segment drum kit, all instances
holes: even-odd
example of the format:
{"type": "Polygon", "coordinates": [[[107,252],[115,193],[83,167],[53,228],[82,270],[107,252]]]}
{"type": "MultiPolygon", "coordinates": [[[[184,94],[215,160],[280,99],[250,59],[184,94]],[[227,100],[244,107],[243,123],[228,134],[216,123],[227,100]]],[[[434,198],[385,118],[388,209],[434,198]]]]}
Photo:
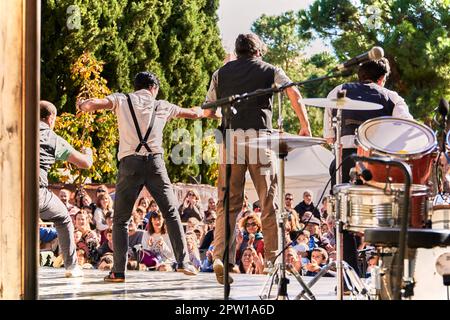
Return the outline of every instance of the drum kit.
{"type": "MultiPolygon", "coordinates": [[[[412,185],[405,190],[405,173],[395,166],[370,162],[364,163],[365,167],[371,174],[371,180],[359,185],[352,183],[342,183],[342,146],[340,137],[342,110],[369,110],[382,109],[381,105],[345,98],[345,92],[339,92],[337,99],[302,99],[306,105],[333,109],[337,110],[332,122],[337,138],[333,146],[336,160],[336,184],[328,201],[327,212],[335,217],[337,225],[336,238],[336,258],[307,284],[297,272],[291,272],[304,289],[296,298],[315,299],[311,288],[328,269],[336,269],[337,279],[337,298],[342,300],[344,283],[355,299],[400,299],[396,292],[401,292],[401,299],[448,299],[448,287],[450,283],[450,195],[442,194],[434,194],[431,190],[433,169],[439,166],[438,156],[439,150],[435,133],[428,127],[413,120],[390,117],[380,117],[369,120],[360,125],[356,132],[357,154],[368,159],[375,157],[401,162],[411,169],[412,185]],[[370,279],[362,280],[356,273],[342,258],[342,230],[364,233],[364,241],[375,245],[379,259],[378,264],[372,268],[370,279]],[[402,212],[405,202],[410,211],[405,238],[406,254],[398,255],[401,244],[399,238],[402,212]],[[399,276],[395,266],[404,256],[404,268],[399,276]],[[401,278],[401,288],[395,288],[400,284],[393,280],[401,278]],[[432,229],[426,227],[431,220],[432,229]]],[[[284,208],[284,162],[289,152],[294,149],[325,143],[325,139],[291,135],[282,131],[282,120],[279,120],[280,132],[264,137],[253,139],[246,143],[250,147],[272,149],[278,157],[279,208],[284,208]]],[[[288,214],[282,210],[278,210],[277,219],[279,230],[279,247],[277,261],[260,294],[261,299],[269,299],[273,283],[278,282],[277,299],[287,299],[287,283],[286,272],[289,268],[285,263],[284,252],[286,243],[284,227],[287,221],[288,214]]],[[[447,149],[439,152],[446,153],[447,149]]]]}

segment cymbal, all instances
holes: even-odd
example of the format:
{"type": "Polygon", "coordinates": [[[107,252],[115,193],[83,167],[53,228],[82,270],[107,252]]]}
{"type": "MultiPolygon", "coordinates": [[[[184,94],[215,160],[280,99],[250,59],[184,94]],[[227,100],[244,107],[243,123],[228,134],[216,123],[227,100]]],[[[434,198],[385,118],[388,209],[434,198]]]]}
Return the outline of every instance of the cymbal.
{"type": "Polygon", "coordinates": [[[358,100],[353,100],[349,98],[345,97],[346,98],[334,98],[330,99],[326,98],[306,98],[302,100],[305,105],[320,107],[347,110],[376,110],[384,108],[382,105],[374,103],[358,100]]]}
{"type": "Polygon", "coordinates": [[[265,149],[269,148],[276,153],[281,154],[286,154],[294,149],[307,147],[315,145],[326,144],[326,139],[314,137],[300,136],[284,132],[281,133],[277,132],[270,135],[250,139],[246,142],[241,143],[241,145],[247,145],[251,148],[261,148],[265,149]]]}

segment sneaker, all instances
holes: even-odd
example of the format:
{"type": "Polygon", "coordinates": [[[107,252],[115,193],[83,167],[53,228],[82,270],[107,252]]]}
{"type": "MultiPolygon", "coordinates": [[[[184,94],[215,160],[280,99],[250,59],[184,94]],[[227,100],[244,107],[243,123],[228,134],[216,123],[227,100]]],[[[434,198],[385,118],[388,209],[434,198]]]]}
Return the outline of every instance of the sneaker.
{"type": "Polygon", "coordinates": [[[198,273],[198,271],[192,263],[184,263],[180,265],[179,264],[177,268],[176,269],[177,272],[182,272],[186,275],[191,275],[189,276],[197,275],[198,273]]]}
{"type": "MultiPolygon", "coordinates": [[[[224,267],[223,262],[219,259],[215,259],[213,265],[213,269],[216,276],[218,282],[223,285],[224,283],[224,267]]],[[[228,279],[229,284],[233,283],[233,280],[231,276],[229,276],[228,279]]]]}
{"type": "Polygon", "coordinates": [[[107,282],[120,283],[125,282],[125,274],[123,273],[110,272],[107,276],[104,277],[104,281],[107,282]]]}
{"type": "Polygon", "coordinates": [[[70,278],[84,277],[83,276],[83,272],[82,268],[78,265],[75,265],[73,268],[69,269],[67,269],[65,273],[65,277],[70,278]]]}

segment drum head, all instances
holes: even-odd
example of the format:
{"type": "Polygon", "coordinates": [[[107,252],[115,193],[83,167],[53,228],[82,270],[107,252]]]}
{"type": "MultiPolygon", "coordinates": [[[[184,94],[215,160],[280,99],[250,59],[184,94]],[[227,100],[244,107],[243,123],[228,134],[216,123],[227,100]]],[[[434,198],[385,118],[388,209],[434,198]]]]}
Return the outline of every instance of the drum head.
{"type": "Polygon", "coordinates": [[[357,141],[363,148],[375,150],[382,154],[394,155],[401,157],[406,157],[412,155],[427,154],[435,149],[437,145],[437,141],[434,133],[430,128],[415,121],[390,117],[379,117],[367,121],[358,128],[357,137],[357,141]]]}

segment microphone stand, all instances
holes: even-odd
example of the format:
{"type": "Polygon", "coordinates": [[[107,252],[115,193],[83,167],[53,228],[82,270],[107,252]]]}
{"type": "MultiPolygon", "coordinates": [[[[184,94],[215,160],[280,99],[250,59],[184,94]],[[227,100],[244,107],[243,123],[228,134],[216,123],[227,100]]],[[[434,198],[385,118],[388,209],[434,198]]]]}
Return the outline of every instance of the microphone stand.
{"type": "Polygon", "coordinates": [[[399,239],[399,258],[395,265],[397,272],[395,275],[394,298],[396,300],[400,300],[402,296],[402,279],[404,271],[404,262],[408,247],[408,232],[407,232],[409,220],[410,191],[412,182],[412,174],[410,166],[404,162],[388,158],[374,157],[366,157],[354,155],[352,157],[354,161],[359,161],[376,163],[380,163],[386,165],[398,166],[403,172],[405,177],[404,192],[404,200],[399,239]]]}
{"type": "MultiPolygon", "coordinates": [[[[231,230],[229,219],[229,207],[230,187],[231,165],[229,157],[230,153],[228,143],[232,145],[229,140],[232,128],[231,125],[231,119],[233,114],[236,114],[235,104],[241,101],[251,98],[281,92],[290,87],[295,86],[302,86],[307,84],[334,78],[345,77],[350,75],[353,73],[349,68],[340,73],[327,75],[320,77],[297,82],[288,83],[279,87],[274,86],[270,88],[262,89],[258,89],[249,93],[238,94],[216,100],[216,101],[206,103],[201,106],[202,109],[211,109],[219,107],[222,107],[222,122],[225,135],[223,140],[223,149],[226,153],[226,159],[225,182],[223,202],[224,202],[225,226],[225,247],[223,259],[224,267],[224,300],[228,300],[230,291],[229,276],[229,242],[231,230]]],[[[285,282],[279,287],[279,296],[287,297],[287,283],[285,282]]],[[[282,206],[279,210],[283,210],[282,206]]],[[[279,195],[282,197],[285,195],[279,195]]]]}

